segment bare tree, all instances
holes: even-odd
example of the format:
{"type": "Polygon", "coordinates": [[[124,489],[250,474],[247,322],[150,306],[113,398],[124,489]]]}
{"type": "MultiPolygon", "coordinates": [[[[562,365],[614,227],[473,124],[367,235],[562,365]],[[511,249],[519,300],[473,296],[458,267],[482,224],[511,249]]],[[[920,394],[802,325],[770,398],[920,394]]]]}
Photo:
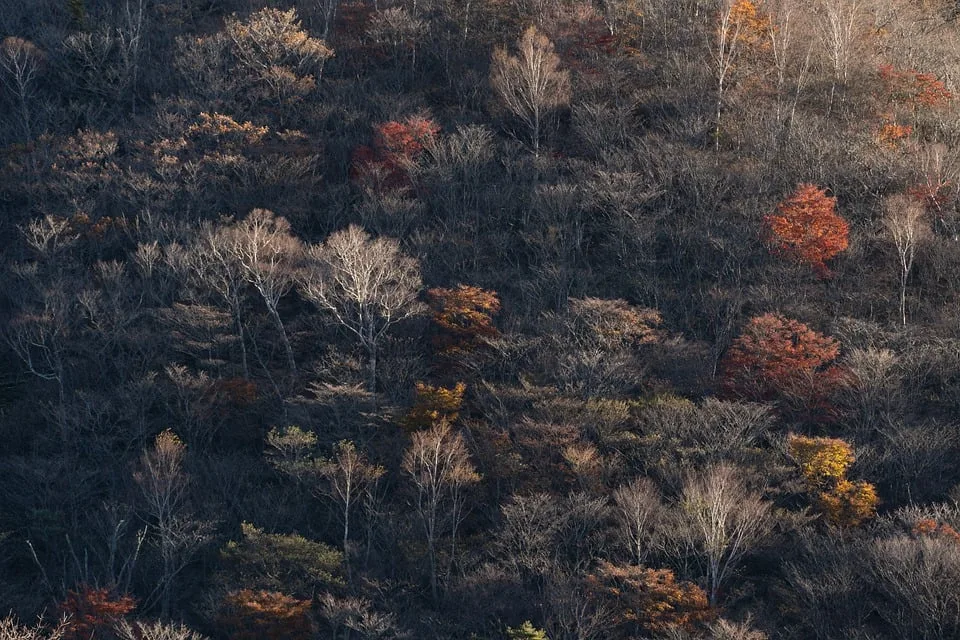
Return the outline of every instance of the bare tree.
{"type": "Polygon", "coordinates": [[[338,323],[358,338],[368,357],[368,387],[372,392],[376,387],[378,345],[393,325],[420,312],[423,307],[415,300],[422,286],[418,261],[401,253],[397,240],[382,237],[372,238],[360,227],[352,225],[346,229],[331,234],[324,243],[310,248],[308,262],[302,272],[301,287],[304,296],[322,309],[332,313],[338,323]]]}
{"type": "Polygon", "coordinates": [[[736,468],[722,463],[702,473],[688,477],[684,485],[677,515],[680,521],[679,534],[705,570],[710,604],[716,606],[720,588],[731,576],[744,556],[767,535],[772,525],[771,506],[757,494],[750,491],[743,483],[736,468]]]}
{"type": "Polygon", "coordinates": [[[302,253],[301,243],[292,235],[288,221],[264,209],[254,209],[247,217],[224,230],[232,256],[241,268],[244,278],[260,295],[280,335],[291,373],[296,374],[296,366],[294,354],[278,311],[279,300],[293,287],[297,265],[302,253]]]}
{"type": "Polygon", "coordinates": [[[161,622],[130,622],[122,618],[116,624],[113,630],[119,640],[206,640],[206,637],[180,624],[168,624],[161,622]]]}
{"type": "Polygon", "coordinates": [[[632,552],[636,565],[642,564],[649,551],[650,541],[655,529],[656,522],[662,509],[659,492],[650,478],[638,477],[630,482],[621,486],[614,491],[613,497],[622,534],[632,552]]]}
{"type": "Polygon", "coordinates": [[[0,640],[62,640],[66,638],[70,629],[66,620],[62,620],[54,627],[49,629],[45,627],[42,619],[33,627],[29,627],[20,623],[13,615],[0,620],[0,640]]]}
{"type": "Polygon", "coordinates": [[[342,541],[345,561],[349,573],[349,541],[351,514],[357,501],[376,491],[375,486],[386,471],[380,465],[372,465],[352,441],[344,440],[337,443],[332,460],[314,457],[317,440],[316,434],[293,426],[283,429],[273,429],[268,433],[267,442],[271,449],[271,463],[281,471],[308,485],[311,491],[319,497],[326,498],[338,504],[343,528],[342,541]]]}
{"type": "Polygon", "coordinates": [[[44,54],[32,43],[19,37],[11,36],[0,42],[0,68],[3,72],[0,77],[19,103],[21,123],[26,141],[32,140],[31,114],[29,104],[33,95],[33,88],[44,54]]]}
{"type": "Polygon", "coordinates": [[[864,19],[864,4],[862,0],[818,0],[816,13],[820,18],[820,34],[825,53],[833,72],[830,96],[830,107],[832,108],[837,85],[845,85],[848,80],[851,61],[853,61],[861,34],[861,29],[864,19]]]}
{"type": "Polygon", "coordinates": [[[221,300],[229,310],[236,329],[240,346],[243,372],[246,379],[250,377],[244,325],[243,308],[246,284],[244,270],[233,255],[231,234],[225,233],[223,229],[207,224],[202,228],[193,250],[188,253],[184,265],[189,271],[189,278],[198,288],[209,291],[221,300]]]}
{"type": "Polygon", "coordinates": [[[771,18],[766,25],[766,34],[770,47],[770,52],[773,59],[777,93],[777,120],[787,126],[792,123],[803,86],[808,75],[813,47],[813,40],[805,37],[808,25],[798,0],[775,0],[765,5],[770,9],[771,18]],[[783,122],[784,100],[790,71],[795,72],[793,95],[788,118],[783,122]]]}
{"type": "Polygon", "coordinates": [[[903,326],[907,325],[906,306],[906,290],[908,278],[914,262],[918,246],[930,236],[930,230],[922,204],[915,199],[904,195],[895,195],[887,198],[884,204],[885,214],[883,223],[896,247],[900,268],[900,289],[899,293],[900,313],[903,326]]]}
{"type": "Polygon", "coordinates": [[[169,615],[176,577],[183,569],[199,546],[206,540],[208,527],[203,523],[189,518],[187,512],[189,477],[183,469],[185,447],[181,440],[169,429],[158,435],[152,447],[142,453],[140,467],[133,475],[140,488],[146,503],[146,510],[153,522],[162,564],[162,572],[151,596],[158,595],[162,617],[169,615]]]}
{"type": "Polygon", "coordinates": [[[571,95],[569,72],[560,69],[560,59],[554,52],[554,45],[532,25],[524,33],[518,43],[518,56],[512,56],[503,48],[496,49],[492,57],[490,81],[494,91],[507,109],[529,129],[534,154],[538,156],[541,134],[545,119],[558,109],[569,103],[571,95]]]}
{"type": "Polygon", "coordinates": [[[903,535],[875,541],[866,553],[873,573],[871,584],[884,596],[876,610],[900,637],[918,637],[934,639],[956,638],[960,630],[960,555],[956,541],[948,538],[922,537],[915,539],[903,535]]]}
{"type": "Polygon", "coordinates": [[[343,543],[344,555],[349,571],[349,554],[348,545],[350,525],[350,514],[355,502],[360,498],[370,485],[376,484],[386,471],[382,467],[371,464],[353,442],[345,440],[337,443],[335,455],[332,459],[322,461],[319,467],[319,473],[326,481],[326,492],[329,497],[340,505],[343,528],[343,543]]]}
{"type": "Polygon", "coordinates": [[[427,430],[414,432],[410,446],[404,454],[401,468],[409,477],[415,491],[414,507],[422,523],[427,546],[431,592],[434,602],[439,599],[437,557],[437,542],[445,523],[449,527],[451,538],[451,564],[455,562],[457,530],[461,520],[466,488],[481,480],[471,461],[462,436],[452,430],[445,420],[427,430]]]}
{"type": "Polygon", "coordinates": [[[746,46],[762,34],[753,32],[757,26],[756,21],[752,22],[743,10],[743,0],[720,0],[716,29],[709,42],[712,66],[717,82],[717,97],[715,117],[715,148],[719,150],[723,104],[728,81],[737,61],[746,46]]]}

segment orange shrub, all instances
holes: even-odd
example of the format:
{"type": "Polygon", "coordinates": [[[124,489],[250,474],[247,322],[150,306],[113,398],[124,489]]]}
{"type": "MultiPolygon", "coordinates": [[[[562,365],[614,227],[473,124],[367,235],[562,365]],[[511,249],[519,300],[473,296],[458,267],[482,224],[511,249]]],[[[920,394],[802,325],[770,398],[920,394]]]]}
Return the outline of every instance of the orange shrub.
{"type": "Polygon", "coordinates": [[[107,589],[81,584],[77,591],[69,591],[65,600],[60,605],[61,613],[68,617],[66,639],[71,640],[88,640],[110,629],[116,621],[126,615],[136,607],[136,600],[129,596],[115,596],[107,589]]]}
{"type": "Polygon", "coordinates": [[[848,247],[849,224],[835,212],[836,198],[827,196],[826,191],[812,184],[800,184],[794,192],[778,205],[775,213],[767,215],[764,219],[771,240],[778,251],[814,268],[822,277],[828,276],[830,272],[825,263],[843,251],[848,247]]]}
{"type": "Polygon", "coordinates": [[[219,624],[226,630],[226,636],[234,640],[312,640],[315,630],[310,614],[310,600],[300,600],[279,592],[244,590],[229,593],[220,614],[219,624]]]}

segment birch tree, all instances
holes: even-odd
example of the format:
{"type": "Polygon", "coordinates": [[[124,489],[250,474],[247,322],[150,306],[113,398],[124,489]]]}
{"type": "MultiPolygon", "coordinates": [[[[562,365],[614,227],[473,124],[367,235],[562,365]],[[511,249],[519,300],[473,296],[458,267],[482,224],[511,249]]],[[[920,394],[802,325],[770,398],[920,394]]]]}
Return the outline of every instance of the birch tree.
{"type": "Polygon", "coordinates": [[[357,338],[368,356],[368,387],[372,392],[376,389],[378,348],[389,330],[395,324],[420,312],[423,306],[416,301],[422,285],[418,261],[402,253],[398,241],[383,237],[373,238],[359,226],[351,225],[346,229],[333,233],[322,244],[309,248],[307,263],[301,274],[300,287],[304,296],[320,308],[332,314],[338,324],[346,329],[357,338]]]}
{"type": "Polygon", "coordinates": [[[906,291],[908,279],[913,266],[918,246],[929,237],[930,231],[923,207],[916,199],[902,195],[888,197],[884,205],[885,213],[883,224],[896,248],[899,265],[899,307],[902,325],[907,326],[906,306],[906,291]]]}
{"type": "Polygon", "coordinates": [[[535,155],[539,155],[540,143],[545,120],[558,109],[569,104],[571,93],[569,72],[560,69],[560,59],[554,52],[554,45],[532,25],[523,34],[518,43],[518,56],[512,56],[503,48],[496,49],[493,54],[490,78],[491,86],[503,105],[529,129],[531,143],[535,155]]]}

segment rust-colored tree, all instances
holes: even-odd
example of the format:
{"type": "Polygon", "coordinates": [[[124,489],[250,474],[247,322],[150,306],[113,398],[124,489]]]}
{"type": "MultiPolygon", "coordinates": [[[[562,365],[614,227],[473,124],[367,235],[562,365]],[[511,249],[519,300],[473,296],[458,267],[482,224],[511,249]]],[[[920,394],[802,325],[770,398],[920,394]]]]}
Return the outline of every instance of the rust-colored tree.
{"type": "Polygon", "coordinates": [[[497,337],[499,333],[493,322],[493,318],[501,309],[500,301],[496,292],[462,284],[453,289],[434,288],[427,291],[426,296],[433,313],[433,320],[438,330],[434,343],[438,353],[446,357],[453,357],[460,353],[472,351],[480,347],[484,339],[497,337]]]}
{"type": "Polygon", "coordinates": [[[825,264],[848,247],[849,224],[836,213],[836,198],[825,195],[826,191],[812,184],[806,183],[799,185],[795,191],[777,206],[776,212],[765,216],[764,220],[772,243],[777,251],[789,256],[801,263],[809,265],[822,277],[829,277],[830,271],[825,264]]]}
{"type": "Polygon", "coordinates": [[[61,613],[68,618],[65,639],[70,640],[89,640],[109,630],[113,625],[136,607],[136,601],[131,596],[116,596],[108,589],[82,585],[75,591],[69,591],[65,600],[60,605],[61,613]]]}
{"type": "Polygon", "coordinates": [[[640,637],[678,627],[690,631],[700,624],[710,620],[715,616],[704,590],[692,582],[678,581],[670,569],[653,569],[636,565],[618,566],[602,561],[598,568],[586,578],[587,591],[593,601],[612,610],[610,638],[629,638],[640,637]]]}
{"type": "Polygon", "coordinates": [[[314,625],[310,615],[311,601],[302,600],[277,592],[244,589],[230,594],[225,598],[219,619],[219,624],[225,631],[225,636],[237,640],[309,640],[315,637],[314,625]]]}
{"type": "Polygon", "coordinates": [[[372,145],[363,145],[354,150],[352,159],[351,176],[357,182],[377,192],[398,190],[402,191],[411,187],[409,170],[419,157],[426,146],[433,143],[441,128],[430,119],[416,114],[403,121],[391,121],[379,124],[375,129],[372,145]]]}
{"type": "Polygon", "coordinates": [[[934,538],[948,540],[960,544],[960,533],[949,524],[940,522],[931,518],[925,518],[918,520],[911,530],[911,534],[915,537],[920,538],[934,538]]]}
{"type": "Polygon", "coordinates": [[[901,70],[889,64],[879,66],[879,73],[887,102],[896,105],[901,105],[911,108],[915,116],[920,108],[934,109],[946,106],[953,98],[952,93],[947,89],[945,84],[933,74],[919,72],[913,69],[901,70]]]}
{"type": "Polygon", "coordinates": [[[819,412],[829,409],[828,399],[843,377],[843,370],[833,363],[839,354],[839,342],[811,329],[804,324],[777,314],[768,313],[751,319],[740,336],[734,340],[721,362],[721,389],[724,395],[756,401],[783,401],[785,405],[798,400],[808,410],[819,412]]]}

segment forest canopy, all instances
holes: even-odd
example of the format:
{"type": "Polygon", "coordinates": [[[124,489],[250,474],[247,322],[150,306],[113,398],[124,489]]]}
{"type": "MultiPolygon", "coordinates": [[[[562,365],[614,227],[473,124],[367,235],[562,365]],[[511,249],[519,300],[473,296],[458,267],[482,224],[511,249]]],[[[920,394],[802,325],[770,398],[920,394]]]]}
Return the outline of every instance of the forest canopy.
{"type": "Polygon", "coordinates": [[[960,8],[948,0],[0,0],[0,577],[0,640],[437,639],[516,640],[957,638],[960,634],[960,160],[960,8]]]}

